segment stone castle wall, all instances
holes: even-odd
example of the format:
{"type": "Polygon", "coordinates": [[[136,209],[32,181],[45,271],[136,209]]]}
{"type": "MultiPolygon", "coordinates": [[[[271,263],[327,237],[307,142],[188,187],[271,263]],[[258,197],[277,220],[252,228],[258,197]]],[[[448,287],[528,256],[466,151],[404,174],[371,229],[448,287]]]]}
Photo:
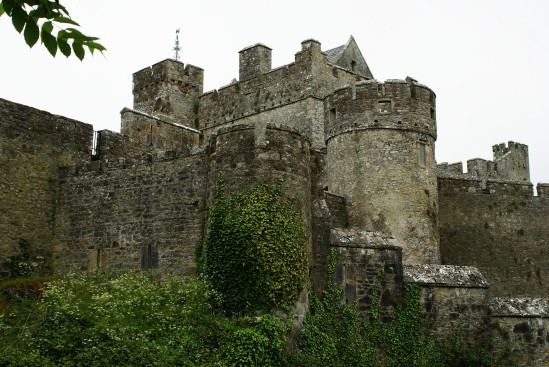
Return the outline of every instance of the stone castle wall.
{"type": "Polygon", "coordinates": [[[252,73],[257,77],[250,79],[246,77],[227,86],[204,94],[200,99],[198,116],[199,120],[199,126],[207,138],[218,129],[229,124],[247,124],[258,119],[275,124],[282,124],[296,128],[305,136],[310,139],[314,147],[318,149],[325,147],[323,125],[323,99],[327,94],[332,92],[334,87],[341,87],[359,80],[364,79],[360,75],[328,63],[325,55],[321,52],[319,43],[311,40],[303,43],[302,51],[297,54],[295,62],[266,72],[265,66],[252,73]]]}
{"type": "Polygon", "coordinates": [[[532,185],[519,183],[445,178],[440,177],[439,182],[439,199],[440,247],[442,262],[448,264],[477,266],[488,280],[491,294],[498,296],[533,297],[546,297],[549,292],[549,208],[549,199],[532,195],[532,185]]]}
{"type": "Polygon", "coordinates": [[[341,304],[350,305],[356,302],[358,311],[363,317],[368,318],[372,302],[379,302],[380,321],[385,323],[391,320],[395,306],[403,297],[403,281],[402,248],[395,245],[396,241],[388,235],[378,232],[371,232],[349,229],[335,228],[330,233],[331,248],[335,250],[336,263],[335,264],[334,285],[342,289],[341,304]]]}
{"type": "Polygon", "coordinates": [[[173,153],[159,154],[155,156],[149,155],[138,158],[122,158],[115,160],[96,161],[85,165],[67,168],[62,171],[57,196],[58,213],[55,228],[56,236],[54,249],[56,269],[62,272],[102,269],[136,269],[154,267],[182,274],[192,274],[195,270],[194,252],[197,241],[202,238],[206,211],[205,207],[207,167],[205,153],[183,156],[173,153]]]}
{"type": "Polygon", "coordinates": [[[459,332],[465,345],[472,347],[479,346],[486,348],[490,346],[490,315],[488,283],[479,270],[473,267],[446,265],[404,265],[404,282],[420,286],[421,290],[422,320],[423,324],[436,332],[437,336],[447,340],[451,338],[455,332],[459,332]]]}
{"type": "Polygon", "coordinates": [[[55,196],[58,189],[58,169],[62,167],[90,160],[93,129],[91,125],[0,99],[0,254],[0,275],[7,275],[7,260],[11,255],[19,253],[18,243],[20,239],[26,239],[30,245],[30,251],[36,255],[50,257],[56,219],[59,211],[55,203],[55,196]]]}

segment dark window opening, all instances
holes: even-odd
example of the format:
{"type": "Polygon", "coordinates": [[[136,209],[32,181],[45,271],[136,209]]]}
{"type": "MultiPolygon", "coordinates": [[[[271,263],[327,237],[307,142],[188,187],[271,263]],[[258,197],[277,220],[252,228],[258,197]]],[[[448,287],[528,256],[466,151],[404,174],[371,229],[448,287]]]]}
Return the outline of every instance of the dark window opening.
{"type": "Polygon", "coordinates": [[[351,63],[351,71],[355,72],[356,70],[356,64],[357,64],[355,60],[352,60],[351,63]]]}
{"type": "Polygon", "coordinates": [[[89,265],[88,267],[90,271],[96,271],[100,270],[105,267],[104,266],[105,259],[104,258],[104,254],[102,250],[97,248],[98,249],[90,249],[89,256],[89,265]]]}
{"type": "Polygon", "coordinates": [[[100,157],[100,153],[101,135],[101,131],[94,131],[93,135],[92,146],[92,155],[91,159],[94,160],[98,160],[100,157]]]}
{"type": "Polygon", "coordinates": [[[144,270],[156,268],[158,268],[158,250],[156,246],[152,245],[145,245],[142,249],[141,264],[141,268],[144,270]]]}
{"type": "Polygon", "coordinates": [[[426,167],[427,165],[427,152],[426,145],[427,144],[419,142],[421,143],[418,143],[419,153],[419,165],[422,167],[426,167]]]}
{"type": "Polygon", "coordinates": [[[436,117],[436,113],[435,109],[431,107],[430,110],[430,118],[434,120],[436,117]]]}
{"type": "Polygon", "coordinates": [[[387,113],[391,112],[391,101],[384,100],[380,100],[379,102],[378,100],[378,112],[381,113],[387,113]]]}
{"type": "Polygon", "coordinates": [[[333,108],[329,110],[329,120],[330,122],[334,122],[335,121],[337,116],[336,109],[337,108],[333,108]]]}

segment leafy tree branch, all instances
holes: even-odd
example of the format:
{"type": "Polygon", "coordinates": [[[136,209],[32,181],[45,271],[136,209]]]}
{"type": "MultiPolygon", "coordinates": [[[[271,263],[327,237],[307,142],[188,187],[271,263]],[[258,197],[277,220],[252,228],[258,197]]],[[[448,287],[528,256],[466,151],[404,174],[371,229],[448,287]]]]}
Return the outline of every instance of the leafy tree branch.
{"type": "Polygon", "coordinates": [[[77,29],[69,26],[79,27],[80,25],[72,19],[67,9],[56,0],[0,0],[0,17],[5,14],[11,18],[14,28],[20,33],[22,32],[26,43],[32,48],[36,44],[39,39],[52,56],[56,56],[58,50],[68,58],[73,52],[78,59],[84,60],[86,47],[92,55],[96,50],[102,52],[107,50],[104,46],[97,42],[99,38],[85,35],[77,29]]]}

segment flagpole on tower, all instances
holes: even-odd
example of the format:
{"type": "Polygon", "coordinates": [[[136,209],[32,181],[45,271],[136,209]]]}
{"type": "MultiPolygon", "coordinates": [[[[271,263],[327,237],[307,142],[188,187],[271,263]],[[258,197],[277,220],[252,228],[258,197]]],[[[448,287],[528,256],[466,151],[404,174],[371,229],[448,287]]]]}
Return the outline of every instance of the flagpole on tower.
{"type": "Polygon", "coordinates": [[[180,29],[177,29],[176,32],[175,46],[174,46],[173,50],[175,53],[175,57],[174,57],[177,62],[179,59],[179,53],[181,49],[179,45],[179,35],[180,29]]]}

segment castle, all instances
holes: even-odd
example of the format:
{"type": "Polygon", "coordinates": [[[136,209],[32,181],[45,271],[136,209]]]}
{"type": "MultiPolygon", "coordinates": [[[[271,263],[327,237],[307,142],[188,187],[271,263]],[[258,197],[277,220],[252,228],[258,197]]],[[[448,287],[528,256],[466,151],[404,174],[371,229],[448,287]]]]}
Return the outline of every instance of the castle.
{"type": "Polygon", "coordinates": [[[443,335],[458,329],[472,342],[487,341],[497,350],[512,346],[511,362],[534,366],[549,366],[549,284],[549,184],[538,184],[536,197],[529,179],[528,146],[512,142],[493,146],[494,160],[469,159],[465,173],[461,164],[436,164],[435,143],[437,136],[435,92],[413,79],[377,81],[373,76],[353,37],[345,45],[323,52],[318,41],[304,40],[292,63],[272,70],[270,48],[259,43],[239,51],[239,79],[217,90],[203,93],[203,69],[170,58],[133,74],[134,107],[121,110],[121,133],[105,130],[94,132],[91,125],[0,99],[0,277],[9,276],[9,256],[18,253],[18,240],[25,237],[35,253],[48,257],[59,272],[111,269],[158,268],[189,275],[196,272],[195,245],[204,236],[208,206],[212,200],[216,178],[222,173],[228,192],[236,192],[262,179],[272,182],[281,180],[301,208],[310,234],[310,280],[322,288],[330,249],[337,249],[336,282],[344,291],[342,302],[357,302],[361,311],[367,310],[376,280],[382,273],[381,301],[388,311],[406,282],[421,285],[425,319],[443,335]]]}

